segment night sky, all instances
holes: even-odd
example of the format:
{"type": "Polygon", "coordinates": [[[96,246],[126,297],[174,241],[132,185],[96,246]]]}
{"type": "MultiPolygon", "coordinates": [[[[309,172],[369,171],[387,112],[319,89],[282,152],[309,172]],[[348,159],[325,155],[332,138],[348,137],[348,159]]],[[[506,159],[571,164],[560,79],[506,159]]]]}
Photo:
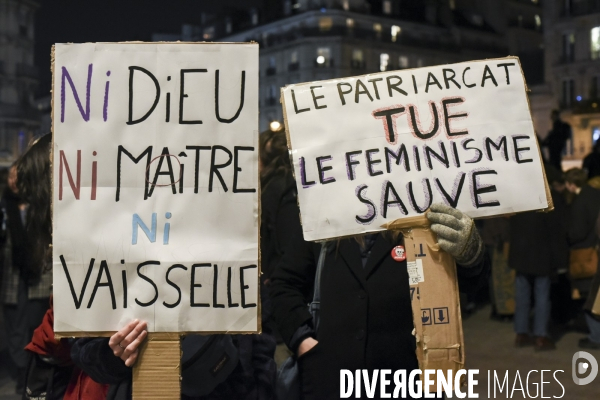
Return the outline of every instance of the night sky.
{"type": "Polygon", "coordinates": [[[95,0],[40,0],[41,6],[36,13],[35,36],[35,63],[40,69],[40,82],[37,93],[38,96],[49,95],[51,79],[50,66],[50,53],[52,44],[70,42],[78,43],[87,42],[150,41],[152,33],[179,33],[183,23],[200,24],[202,12],[209,13],[227,12],[232,9],[248,8],[260,5],[264,0],[95,0]]]}

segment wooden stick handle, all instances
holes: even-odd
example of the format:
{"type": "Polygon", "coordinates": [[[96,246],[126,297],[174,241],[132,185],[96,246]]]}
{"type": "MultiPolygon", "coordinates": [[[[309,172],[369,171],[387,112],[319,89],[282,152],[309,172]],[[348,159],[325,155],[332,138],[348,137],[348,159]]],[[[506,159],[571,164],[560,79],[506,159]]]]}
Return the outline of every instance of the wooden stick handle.
{"type": "Polygon", "coordinates": [[[179,334],[175,333],[149,333],[147,339],[140,349],[140,353],[137,361],[133,369],[132,396],[133,400],[150,400],[154,399],[173,400],[180,400],[180,363],[181,359],[180,340],[179,334]]]}

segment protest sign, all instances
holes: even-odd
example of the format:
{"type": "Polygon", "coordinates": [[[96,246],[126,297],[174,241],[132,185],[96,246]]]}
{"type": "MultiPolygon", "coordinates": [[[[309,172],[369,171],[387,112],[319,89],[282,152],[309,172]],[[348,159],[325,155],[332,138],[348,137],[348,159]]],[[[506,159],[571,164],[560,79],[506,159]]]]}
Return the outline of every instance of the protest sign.
{"type": "Polygon", "coordinates": [[[149,332],[255,332],[260,330],[258,239],[258,44],[189,43],[56,44],[53,54],[53,253],[55,332],[76,335],[116,331],[135,318],[147,321],[149,332]]]}
{"type": "Polygon", "coordinates": [[[291,85],[282,89],[282,99],[297,185],[305,240],[320,240],[382,230],[386,222],[421,214],[434,202],[442,202],[461,210],[473,218],[551,208],[538,146],[529,110],[525,83],[518,58],[510,57],[409,70],[393,71],[355,77],[291,85]]]}

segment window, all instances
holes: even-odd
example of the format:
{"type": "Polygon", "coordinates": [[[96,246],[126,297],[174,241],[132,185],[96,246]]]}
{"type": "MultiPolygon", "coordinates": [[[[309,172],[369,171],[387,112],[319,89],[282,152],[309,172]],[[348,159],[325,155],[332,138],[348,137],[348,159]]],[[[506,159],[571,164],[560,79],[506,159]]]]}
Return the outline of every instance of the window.
{"type": "Polygon", "coordinates": [[[596,126],[592,127],[592,144],[595,145],[598,141],[600,138],[600,127],[596,126]]]}
{"type": "Polygon", "coordinates": [[[349,0],[343,0],[343,8],[345,11],[349,11],[349,0]]]}
{"type": "Polygon", "coordinates": [[[423,60],[420,58],[418,58],[417,61],[417,67],[423,67],[423,60]]]}
{"type": "Polygon", "coordinates": [[[590,41],[591,43],[591,58],[595,60],[600,58],[600,27],[595,27],[591,29],[590,41]]]}
{"type": "Polygon", "coordinates": [[[355,26],[355,20],[351,18],[347,18],[346,21],[346,25],[348,29],[353,29],[355,26]]]}
{"type": "Polygon", "coordinates": [[[267,105],[271,106],[276,104],[277,100],[277,88],[274,84],[270,84],[268,88],[266,101],[267,105]]]}
{"type": "Polygon", "coordinates": [[[484,20],[482,15],[477,14],[473,14],[471,18],[472,23],[477,26],[482,27],[484,24],[484,20]]]}
{"type": "Polygon", "coordinates": [[[562,39],[562,56],[564,62],[570,62],[574,61],[575,45],[575,33],[564,33],[562,39]]]}
{"type": "Polygon", "coordinates": [[[298,52],[293,50],[290,56],[290,62],[293,63],[297,63],[298,61],[298,52]]]}
{"type": "Polygon", "coordinates": [[[364,62],[363,51],[360,49],[354,49],[352,53],[352,60],[351,64],[352,68],[364,68],[364,62]]]}
{"type": "Polygon", "coordinates": [[[268,67],[266,71],[266,75],[269,76],[275,75],[276,73],[276,62],[275,57],[271,57],[273,56],[269,57],[268,67]]]}
{"type": "Polygon", "coordinates": [[[206,40],[210,40],[213,38],[214,34],[214,27],[212,26],[204,29],[203,34],[203,39],[206,40]]]}
{"type": "Polygon", "coordinates": [[[561,94],[562,101],[562,105],[567,108],[571,106],[573,104],[574,96],[574,83],[573,79],[564,79],[562,82],[562,96],[561,94]]]}
{"type": "Polygon", "coordinates": [[[380,23],[377,23],[373,24],[373,29],[378,39],[381,38],[382,28],[382,27],[380,23]]]}
{"type": "Polygon", "coordinates": [[[536,29],[540,29],[541,27],[541,22],[542,24],[541,18],[540,16],[536,14],[535,17],[534,15],[536,29]]]}
{"type": "Polygon", "coordinates": [[[258,25],[259,21],[259,19],[258,10],[254,9],[252,9],[251,12],[251,22],[253,26],[258,25]]]}
{"type": "Polygon", "coordinates": [[[318,67],[329,67],[331,64],[331,55],[330,48],[326,47],[321,47],[323,48],[318,48],[317,51],[316,63],[318,67]]]}
{"type": "Polygon", "coordinates": [[[380,71],[385,71],[388,69],[389,59],[389,54],[385,53],[381,53],[380,56],[380,71]]]}
{"type": "Polygon", "coordinates": [[[399,59],[399,68],[405,69],[403,68],[409,68],[409,58],[406,56],[400,56],[399,59]]]}
{"type": "Polygon", "coordinates": [[[456,8],[456,1],[454,0],[449,0],[449,7],[451,10],[455,10],[456,8]]]}
{"type": "Polygon", "coordinates": [[[392,4],[391,0],[385,0],[383,1],[382,12],[387,15],[393,14],[392,13],[392,4]]]}
{"type": "Polygon", "coordinates": [[[598,76],[594,76],[591,80],[589,95],[590,93],[590,99],[595,100],[599,98],[600,92],[600,77],[598,76]]]}
{"type": "Polygon", "coordinates": [[[225,29],[227,34],[233,33],[232,32],[233,28],[232,27],[232,22],[230,18],[227,18],[226,21],[226,25],[225,29]]]}
{"type": "Polygon", "coordinates": [[[320,18],[319,19],[319,30],[322,31],[327,31],[331,30],[333,24],[332,19],[331,17],[322,17],[320,18]]]}
{"type": "Polygon", "coordinates": [[[394,24],[391,28],[391,38],[392,42],[396,42],[397,38],[397,36],[401,33],[401,29],[399,26],[395,25],[394,24]]]}

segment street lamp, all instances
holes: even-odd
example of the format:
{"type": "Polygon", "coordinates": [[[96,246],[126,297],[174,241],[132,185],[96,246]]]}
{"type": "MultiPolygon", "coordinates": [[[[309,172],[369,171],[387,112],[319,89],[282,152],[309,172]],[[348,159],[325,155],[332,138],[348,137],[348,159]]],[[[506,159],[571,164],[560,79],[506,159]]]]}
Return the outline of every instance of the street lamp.
{"type": "Polygon", "coordinates": [[[269,126],[271,131],[278,131],[280,130],[282,126],[280,122],[276,120],[274,120],[270,122],[269,126]]]}

